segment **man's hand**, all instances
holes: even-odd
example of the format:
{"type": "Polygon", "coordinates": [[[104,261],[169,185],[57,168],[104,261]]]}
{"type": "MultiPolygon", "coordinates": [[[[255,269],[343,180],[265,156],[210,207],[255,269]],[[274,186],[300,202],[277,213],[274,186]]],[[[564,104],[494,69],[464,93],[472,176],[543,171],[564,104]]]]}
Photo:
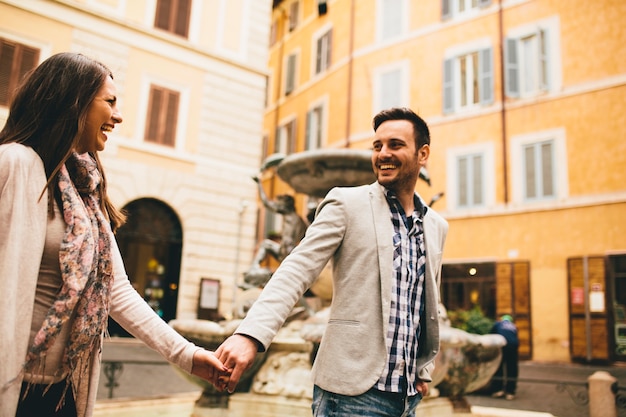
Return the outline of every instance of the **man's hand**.
{"type": "Polygon", "coordinates": [[[415,385],[418,392],[421,393],[422,397],[423,398],[425,398],[427,396],[428,392],[428,383],[424,381],[418,380],[415,385]]]}
{"type": "Polygon", "coordinates": [[[204,349],[198,349],[194,354],[193,358],[191,374],[207,380],[213,384],[218,390],[223,391],[225,388],[229,378],[230,372],[226,366],[216,357],[214,353],[204,349]]]}
{"type": "Polygon", "coordinates": [[[252,366],[258,350],[258,342],[251,338],[238,334],[231,336],[220,345],[215,352],[216,357],[227,367],[230,372],[230,378],[226,381],[226,386],[229,393],[233,393],[238,383],[244,372],[252,366]]]}

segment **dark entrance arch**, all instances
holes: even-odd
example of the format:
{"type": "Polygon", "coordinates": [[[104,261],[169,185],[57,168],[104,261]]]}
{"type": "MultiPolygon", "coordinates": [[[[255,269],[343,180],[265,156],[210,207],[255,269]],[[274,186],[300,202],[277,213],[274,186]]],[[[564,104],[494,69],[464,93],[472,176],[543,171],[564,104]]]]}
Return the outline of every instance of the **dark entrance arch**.
{"type": "MultiPolygon", "coordinates": [[[[143,198],[131,202],[124,207],[128,217],[127,222],[118,231],[116,236],[123,259],[126,271],[133,286],[165,321],[173,320],[176,315],[178,287],[179,283],[182,248],[182,229],[180,220],[171,207],[160,200],[149,198],[143,198]]],[[[131,336],[113,320],[109,318],[109,333],[113,336],[131,336]]]]}

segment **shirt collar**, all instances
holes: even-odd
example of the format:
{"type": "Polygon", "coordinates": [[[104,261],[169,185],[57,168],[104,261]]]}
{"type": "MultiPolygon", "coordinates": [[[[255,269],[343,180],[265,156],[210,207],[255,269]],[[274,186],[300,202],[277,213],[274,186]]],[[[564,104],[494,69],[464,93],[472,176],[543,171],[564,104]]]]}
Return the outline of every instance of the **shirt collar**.
{"type": "MultiPolygon", "coordinates": [[[[415,210],[418,214],[419,219],[423,219],[426,214],[428,210],[428,206],[423,202],[419,195],[415,191],[414,196],[414,202],[415,210]]],[[[397,201],[397,197],[395,192],[379,184],[385,196],[389,200],[393,200],[397,201]]],[[[412,216],[412,213],[408,214],[412,216]]]]}

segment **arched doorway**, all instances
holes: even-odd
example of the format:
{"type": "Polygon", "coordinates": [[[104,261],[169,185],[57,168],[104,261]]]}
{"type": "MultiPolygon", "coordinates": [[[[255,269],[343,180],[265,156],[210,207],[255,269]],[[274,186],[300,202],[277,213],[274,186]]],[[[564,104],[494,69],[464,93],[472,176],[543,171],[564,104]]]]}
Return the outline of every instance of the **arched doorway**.
{"type": "MultiPolygon", "coordinates": [[[[116,236],[123,259],[126,271],[133,286],[165,321],[173,320],[176,315],[178,287],[179,283],[182,248],[182,228],[179,218],[169,205],[159,200],[150,198],[134,200],[124,207],[128,217],[127,222],[118,231],[116,236]]],[[[113,320],[109,318],[109,333],[113,336],[130,336],[113,320]]]]}

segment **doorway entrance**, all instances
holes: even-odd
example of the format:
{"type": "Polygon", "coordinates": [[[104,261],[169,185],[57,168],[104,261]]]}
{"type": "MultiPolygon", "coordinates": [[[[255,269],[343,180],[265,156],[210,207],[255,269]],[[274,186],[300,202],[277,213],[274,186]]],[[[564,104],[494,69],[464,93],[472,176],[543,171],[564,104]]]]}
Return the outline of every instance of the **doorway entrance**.
{"type": "Polygon", "coordinates": [[[626,254],[613,254],[605,256],[588,256],[576,257],[568,259],[569,304],[570,322],[570,352],[573,360],[587,362],[603,362],[626,361],[626,254]]]}
{"type": "Polygon", "coordinates": [[[530,264],[526,261],[515,261],[511,262],[468,262],[452,264],[443,264],[442,269],[442,300],[447,310],[464,310],[468,311],[478,306],[485,316],[495,320],[505,314],[512,315],[517,326],[520,345],[519,351],[520,359],[532,359],[532,336],[530,310],[530,264]]]}
{"type": "MultiPolygon", "coordinates": [[[[149,198],[132,201],[124,207],[128,217],[126,223],[118,231],[116,236],[126,271],[133,286],[155,311],[160,316],[167,322],[176,317],[177,301],[182,251],[182,229],[180,220],[171,207],[160,200],[149,198]]],[[[111,336],[119,336],[126,337],[130,335],[113,320],[109,318],[109,332],[111,336]]]]}

